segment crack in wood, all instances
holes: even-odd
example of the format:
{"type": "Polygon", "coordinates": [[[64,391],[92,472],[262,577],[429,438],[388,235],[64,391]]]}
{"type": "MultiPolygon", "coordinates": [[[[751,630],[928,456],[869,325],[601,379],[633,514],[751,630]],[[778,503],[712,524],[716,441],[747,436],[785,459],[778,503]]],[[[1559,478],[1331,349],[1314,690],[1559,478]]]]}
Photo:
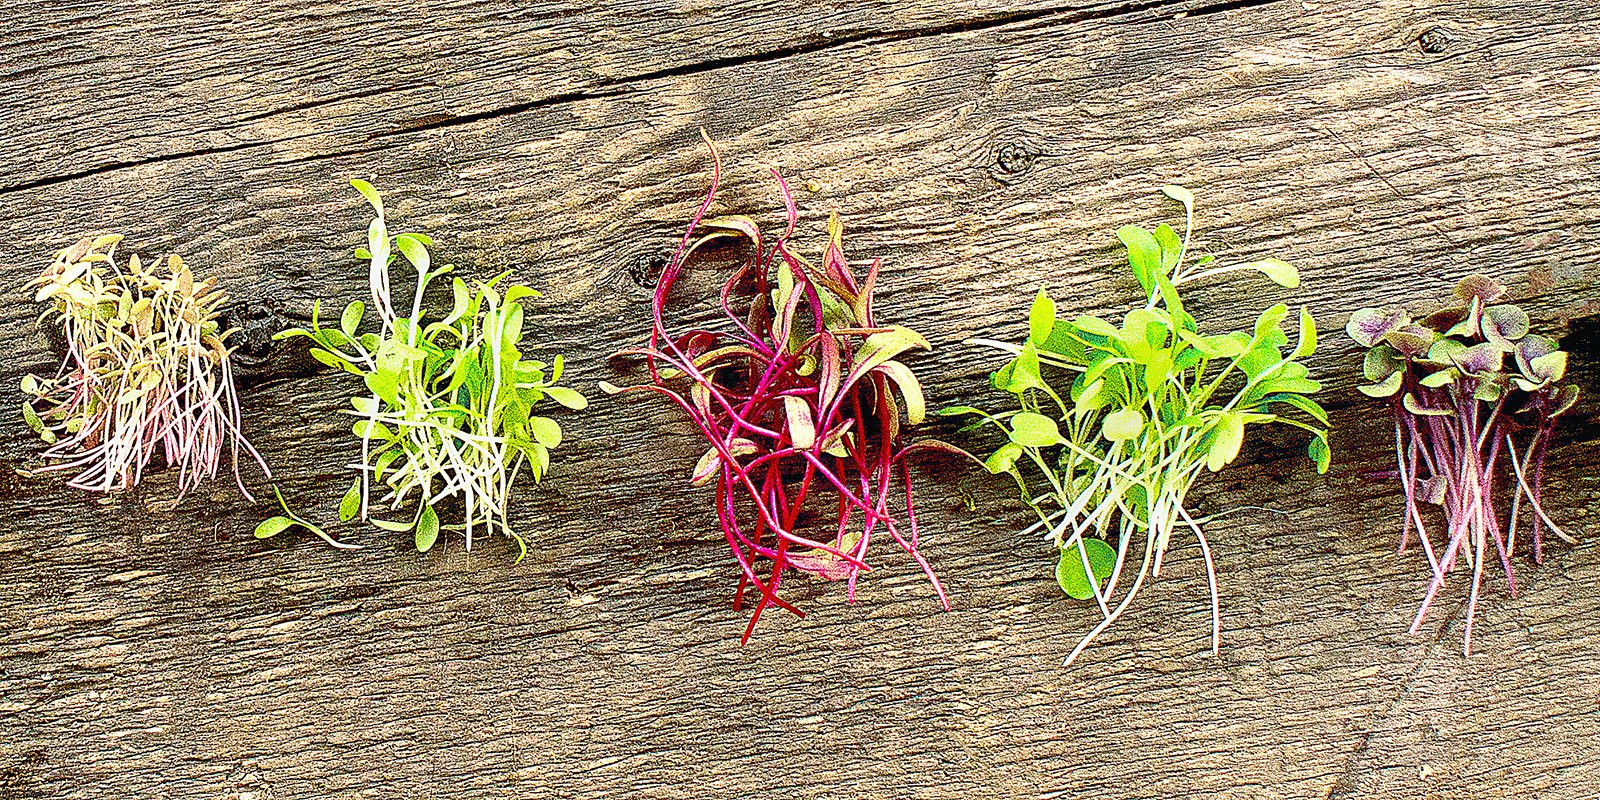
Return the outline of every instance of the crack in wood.
{"type": "Polygon", "coordinates": [[[152,164],[185,159],[200,156],[224,154],[274,144],[274,141],[257,141],[225,146],[198,149],[126,161],[114,161],[83,170],[61,175],[49,176],[9,186],[0,187],[0,195],[47,187],[120,170],[152,164]]]}

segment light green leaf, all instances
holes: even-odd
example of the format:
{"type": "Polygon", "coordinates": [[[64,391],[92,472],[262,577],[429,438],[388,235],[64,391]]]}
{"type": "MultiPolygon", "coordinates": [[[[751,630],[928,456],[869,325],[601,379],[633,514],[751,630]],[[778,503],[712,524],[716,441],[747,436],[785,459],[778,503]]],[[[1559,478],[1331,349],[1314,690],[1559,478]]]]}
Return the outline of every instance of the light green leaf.
{"type": "Polygon", "coordinates": [[[365,305],[361,300],[351,301],[342,314],[340,324],[341,330],[348,336],[352,337],[356,335],[356,331],[364,315],[365,305]]]}
{"type": "Polygon", "coordinates": [[[1107,440],[1115,442],[1130,440],[1136,438],[1144,428],[1145,418],[1139,410],[1131,408],[1123,408],[1109,414],[1105,417],[1102,426],[1102,434],[1107,440]]]}
{"type": "Polygon", "coordinates": [[[984,466],[992,474],[999,474],[1014,471],[1016,462],[1024,452],[1022,446],[1011,441],[1003,445],[984,462],[984,466]]]}
{"type": "Polygon", "coordinates": [[[1376,398],[1389,397],[1397,393],[1402,385],[1404,373],[1399,370],[1391,373],[1381,381],[1375,384],[1358,386],[1357,389],[1365,395],[1376,398]]]}
{"type": "MultiPolygon", "coordinates": [[[[841,390],[853,385],[869,371],[887,362],[902,353],[913,348],[927,350],[931,350],[932,346],[919,334],[903,326],[893,325],[890,330],[869,335],[860,346],[851,365],[851,371],[841,386],[841,390]]],[[[823,399],[831,401],[831,396],[823,399]]]]}
{"type": "Polygon", "coordinates": [[[1253,269],[1260,272],[1276,283],[1287,288],[1299,288],[1299,277],[1296,268],[1286,262],[1276,259],[1270,258],[1261,261],[1251,262],[1241,265],[1242,268],[1253,269]]]}
{"type": "Polygon", "coordinates": [[[1145,363],[1145,384],[1149,391],[1154,392],[1157,388],[1164,384],[1174,368],[1174,363],[1171,350],[1164,349],[1153,352],[1145,363]]]}
{"type": "Polygon", "coordinates": [[[889,377],[899,389],[904,402],[909,423],[915,425],[924,421],[926,413],[926,402],[920,383],[909,367],[899,361],[890,361],[878,366],[876,370],[889,377]]]}
{"type": "Polygon", "coordinates": [[[1096,316],[1086,315],[1081,315],[1072,321],[1072,325],[1079,330],[1086,333],[1113,338],[1119,338],[1121,331],[1109,322],[1096,316]]]}
{"type": "Polygon", "coordinates": [[[1074,402],[1074,414],[1080,418],[1103,407],[1108,399],[1102,396],[1105,384],[1103,379],[1096,379],[1085,386],[1074,402]]]}
{"type": "Polygon", "coordinates": [[[1253,330],[1254,341],[1267,341],[1274,330],[1282,337],[1282,333],[1278,326],[1288,312],[1288,306],[1280,303],[1274,305],[1263,311],[1256,321],[1253,330]]]}
{"type": "Polygon", "coordinates": [[[413,234],[401,234],[395,238],[395,245],[419,273],[425,273],[429,270],[431,263],[430,255],[420,238],[413,234]]]}
{"type": "Polygon", "coordinates": [[[1194,199],[1191,191],[1182,186],[1178,185],[1169,184],[1161,187],[1162,193],[1171,198],[1181,203],[1185,208],[1187,213],[1192,213],[1194,203],[1194,199]]]}
{"type": "Polygon", "coordinates": [[[1021,412],[1011,418],[1010,440],[1014,443],[1026,447],[1040,448],[1054,445],[1060,442],[1059,429],[1055,421],[1040,414],[1029,412],[1021,412]]]}
{"type": "Polygon", "coordinates": [[[1299,332],[1297,345],[1289,358],[1295,359],[1303,358],[1314,353],[1318,339],[1315,321],[1307,307],[1302,306],[1299,322],[1299,332]]]}
{"type": "Polygon", "coordinates": [[[394,438],[393,432],[382,424],[369,419],[361,419],[352,424],[352,431],[358,438],[388,441],[394,438]]]}
{"type": "Polygon", "coordinates": [[[1453,367],[1436,371],[1425,376],[1417,382],[1421,385],[1430,388],[1439,388],[1449,385],[1455,381],[1457,371],[1453,367]]]}
{"type": "Polygon", "coordinates": [[[1158,243],[1150,232],[1138,226],[1128,225],[1117,230],[1116,236],[1127,247],[1129,264],[1134,275],[1146,293],[1150,293],[1154,287],[1154,277],[1161,268],[1161,250],[1158,243]]]}
{"type": "Polygon", "coordinates": [[[1564,377],[1567,366],[1568,352],[1559,350],[1533,358],[1528,362],[1534,376],[1542,379],[1547,382],[1560,380],[1564,377]]]}
{"type": "Polygon", "coordinates": [[[512,286],[507,289],[503,302],[508,305],[525,298],[537,299],[542,297],[541,293],[525,285],[518,284],[512,286]]]}
{"type": "Polygon", "coordinates": [[[1329,425],[1329,419],[1325,410],[1316,402],[1301,394],[1285,393],[1271,395],[1268,399],[1272,402],[1281,402],[1298,409],[1315,419],[1324,426],[1329,425]]]}
{"type": "Polygon", "coordinates": [[[272,537],[296,524],[293,519],[283,516],[274,516],[260,522],[255,529],[254,534],[255,538],[263,539],[272,537]]]}
{"type": "Polygon", "coordinates": [[[1308,445],[1308,455],[1315,463],[1319,474],[1326,474],[1331,464],[1331,450],[1325,434],[1317,434],[1308,445]]]}
{"type": "Polygon", "coordinates": [[[369,182],[361,179],[354,179],[349,182],[366,200],[380,218],[384,215],[384,209],[380,194],[369,182]]]}
{"type": "Polygon", "coordinates": [[[1411,393],[1403,395],[1402,404],[1407,411],[1420,416],[1450,416],[1455,413],[1447,408],[1431,408],[1423,406],[1419,400],[1411,393]]]}
{"type": "Polygon", "coordinates": [[[365,386],[376,395],[392,406],[399,406],[398,396],[399,378],[395,372],[385,371],[375,371],[364,375],[365,386]]]}
{"type": "Polygon", "coordinates": [[[1244,436],[1244,421],[1238,413],[1230,412],[1221,416],[1214,429],[1214,437],[1207,453],[1206,467],[1212,472],[1216,472],[1236,458],[1241,448],[1244,436]]]}
{"type": "Polygon", "coordinates": [[[345,358],[333,352],[320,348],[311,348],[309,352],[313,359],[325,365],[353,374],[359,375],[364,374],[345,358]]]}
{"type": "MultiPolygon", "coordinates": [[[[1177,264],[1182,250],[1182,239],[1170,225],[1163,223],[1156,228],[1153,234],[1161,250],[1161,276],[1170,273],[1177,264]]],[[[1163,290],[1163,296],[1167,299],[1167,293],[1163,290]]]]}
{"type": "Polygon", "coordinates": [[[1055,325],[1055,304],[1043,289],[1040,289],[1030,309],[1029,318],[1029,325],[1030,337],[1036,345],[1042,346],[1049,338],[1055,325]]]}
{"type": "Polygon", "coordinates": [[[573,389],[562,387],[544,387],[543,391],[558,403],[567,408],[575,410],[582,410],[587,407],[588,401],[583,395],[573,389]]]}
{"type": "Polygon", "coordinates": [[[339,508],[339,518],[341,522],[347,522],[354,518],[359,512],[361,504],[361,479],[357,478],[341,500],[339,508]]]}
{"type": "Polygon", "coordinates": [[[433,547],[438,537],[439,529],[439,519],[432,506],[426,506],[415,528],[414,539],[416,547],[419,552],[426,552],[433,547]]]}
{"type": "Polygon", "coordinates": [[[987,415],[984,411],[975,407],[967,406],[951,406],[938,409],[934,412],[937,416],[981,415],[987,415]]]}
{"type": "Polygon", "coordinates": [[[46,431],[46,428],[41,417],[29,402],[24,401],[21,405],[21,412],[27,426],[37,434],[43,435],[46,431]]]}
{"type": "Polygon", "coordinates": [[[558,423],[554,420],[543,417],[529,417],[528,426],[536,441],[543,446],[554,449],[559,446],[562,440],[562,432],[558,423]]]}

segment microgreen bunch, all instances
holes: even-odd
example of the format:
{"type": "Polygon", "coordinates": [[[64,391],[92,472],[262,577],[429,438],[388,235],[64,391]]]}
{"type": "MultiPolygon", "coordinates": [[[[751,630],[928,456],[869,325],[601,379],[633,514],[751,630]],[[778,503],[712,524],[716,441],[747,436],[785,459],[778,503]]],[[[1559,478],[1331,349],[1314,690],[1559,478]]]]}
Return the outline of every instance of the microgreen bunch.
{"type": "Polygon", "coordinates": [[[1069,664],[1128,608],[1148,576],[1158,576],[1173,535],[1186,531],[1195,535],[1204,558],[1211,595],[1213,653],[1220,647],[1220,603],[1212,556],[1202,524],[1185,506],[1189,490],[1204,473],[1218,471],[1238,457],[1247,426],[1279,422],[1311,432],[1310,454],[1320,473],[1328,467],[1327,416],[1311,397],[1320,387],[1300,360],[1314,352],[1318,335],[1310,312],[1300,310],[1297,340],[1292,347],[1281,325],[1289,309],[1280,303],[1261,312],[1252,329],[1208,335],[1184,308],[1179,286],[1234,271],[1258,271],[1286,288],[1298,287],[1298,273],[1283,261],[1271,260],[1217,267],[1209,255],[1185,264],[1194,212],[1191,192],[1171,185],[1162,190],[1186,208],[1186,230],[1182,237],[1166,223],[1152,231],[1129,225],[1117,231],[1145,301],[1125,314],[1119,326],[1095,316],[1058,317],[1052,300],[1042,289],[1029,311],[1029,335],[1021,344],[985,339],[971,340],[1012,354],[1012,359],[990,377],[994,388],[1012,393],[1020,407],[996,415],[968,406],[943,409],[940,414],[980,416],[967,430],[993,425],[1008,438],[984,463],[992,473],[1012,475],[1038,520],[1023,533],[1043,530],[1058,549],[1055,575],[1062,590],[1076,599],[1093,599],[1103,618],[1077,645],[1066,660],[1069,664]],[[1134,548],[1141,550],[1137,571],[1119,598],[1134,548]]]}
{"type": "MultiPolygon", "coordinates": [[[[368,243],[355,254],[368,263],[371,301],[377,330],[360,331],[369,310],[363,301],[353,301],[343,310],[337,327],[322,328],[319,304],[313,307],[311,328],[282,331],[277,338],[308,337],[315,344],[310,354],[320,362],[362,378],[368,394],[352,397],[353,432],[361,441],[360,473],[340,503],[341,521],[358,517],[386,530],[412,533],[418,551],[430,550],[442,530],[464,532],[468,550],[479,532],[500,532],[517,542],[520,561],[527,551],[526,540],[511,527],[507,517],[509,492],[525,467],[537,483],[550,468],[550,452],[563,441],[557,421],[531,412],[547,398],[570,409],[583,409],[587,400],[575,390],[555,385],[562,377],[563,359],[558,354],[551,363],[523,358],[524,300],[540,294],[523,284],[499,288],[509,271],[469,288],[462,278],[452,278],[453,307],[447,315],[429,322],[422,302],[431,281],[452,270],[452,265],[434,267],[428,249],[433,240],[420,233],[389,234],[382,199],[370,183],[351,181],[377,214],[368,227],[368,243]],[[409,310],[397,307],[391,288],[391,269],[401,257],[416,275],[409,310]],[[441,523],[439,504],[454,497],[463,507],[459,523],[441,523]],[[398,520],[374,518],[373,505],[404,511],[398,520]]],[[[291,515],[266,520],[256,533],[264,538],[300,522],[291,515]]]]}
{"type": "Polygon", "coordinates": [[[804,616],[777,594],[785,569],[791,568],[833,581],[846,580],[851,602],[874,535],[888,535],[921,566],[946,610],[949,601],[919,547],[919,533],[906,458],[909,451],[938,444],[904,442],[900,411],[915,425],[925,416],[925,401],[918,379],[896,358],[910,350],[931,348],[926,340],[908,328],[879,322],[873,304],[880,263],[873,260],[862,280],[845,259],[839,216],[830,216],[827,243],[818,264],[796,253],[789,242],[797,226],[797,207],[781,174],[772,170],[787,211],[787,228],[775,237],[765,235],[751,218],[740,216],[705,218],[716,196],[721,167],[714,148],[711,187],[657,285],[653,301],[653,325],[648,345],[617,354],[645,359],[651,382],[624,388],[602,384],[607,392],[653,392],[669,398],[686,413],[710,445],[691,475],[693,484],[715,484],[714,504],[723,533],[742,573],[734,608],[740,608],[746,587],[753,586],[761,593],[741,640],[746,642],[769,604],[804,616]],[[746,242],[749,255],[722,285],[719,298],[727,329],[671,328],[665,315],[670,295],[693,255],[705,245],[746,242]],[[829,509],[836,521],[826,536],[807,538],[796,529],[807,503],[829,509]]]}
{"type": "Polygon", "coordinates": [[[24,376],[20,386],[28,398],[21,407],[26,422],[50,446],[43,454],[51,463],[43,469],[77,471],[69,485],[90,491],[116,491],[138,484],[159,451],[167,467],[177,469],[179,497],[215,475],[226,453],[241,493],[250,498],[239,472],[239,453],[243,449],[268,472],[265,462],[243,437],[227,339],[233,331],[220,329],[219,310],[226,297],[212,277],[198,283],[179,255],[170,255],[163,270],[132,255],[120,266],[115,252],[122,235],[86,238],[56,254],[52,265],[28,286],[37,288],[36,301],[52,303],[40,318],[61,323],[67,353],[54,377],[24,376]]]}
{"type": "Polygon", "coordinates": [[[1386,399],[1394,417],[1397,472],[1406,500],[1400,552],[1407,549],[1414,528],[1433,574],[1410,631],[1416,633],[1450,572],[1464,559],[1472,571],[1462,653],[1469,654],[1475,614],[1488,557],[1497,557],[1512,597],[1517,593],[1512,563],[1520,521],[1527,519],[1534,561],[1542,561],[1544,529],[1573,542],[1546,514],[1540,494],[1544,463],[1554,425],[1578,401],[1578,387],[1562,384],[1568,355],[1547,337],[1530,333],[1530,317],[1516,305],[1501,302],[1506,288],[1488,276],[1472,275],[1456,284],[1455,304],[1414,320],[1402,309],[1364,308],[1352,314],[1345,331],[1366,350],[1363,372],[1372,383],[1358,388],[1369,396],[1386,399]],[[1429,533],[1418,502],[1441,506],[1446,521],[1442,549],[1429,533]],[[1503,529],[1494,503],[1497,466],[1512,489],[1511,509],[1503,529]]]}

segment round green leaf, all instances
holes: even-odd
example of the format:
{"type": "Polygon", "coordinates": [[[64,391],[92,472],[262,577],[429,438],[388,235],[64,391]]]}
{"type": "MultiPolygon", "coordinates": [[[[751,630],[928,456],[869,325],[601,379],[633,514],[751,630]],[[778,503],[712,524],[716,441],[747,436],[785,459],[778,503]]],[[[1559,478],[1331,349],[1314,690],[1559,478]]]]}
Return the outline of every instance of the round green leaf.
{"type": "Polygon", "coordinates": [[[365,305],[361,300],[351,301],[341,315],[340,328],[347,336],[355,336],[358,327],[364,315],[365,305]]]}
{"type": "Polygon", "coordinates": [[[1086,600],[1094,597],[1094,587],[1090,582],[1083,568],[1084,554],[1088,556],[1089,565],[1097,584],[1109,576],[1116,566],[1116,551],[1105,542],[1098,539],[1082,539],[1082,551],[1077,544],[1061,549],[1056,568],[1056,579],[1059,587],[1068,595],[1075,599],[1086,600]]]}
{"type": "Polygon", "coordinates": [[[1381,381],[1376,384],[1358,386],[1357,389],[1364,394],[1374,398],[1391,397],[1401,389],[1404,373],[1396,371],[1391,373],[1381,381]]]}
{"type": "Polygon", "coordinates": [[[1145,420],[1143,416],[1137,409],[1129,408],[1124,408],[1107,415],[1103,423],[1102,434],[1108,441],[1123,441],[1132,439],[1137,437],[1144,427],[1145,420]]]}
{"type": "Polygon", "coordinates": [[[530,431],[538,443],[549,448],[555,448],[559,446],[562,440],[562,432],[558,423],[554,420],[543,417],[530,417],[527,423],[530,431]]]}

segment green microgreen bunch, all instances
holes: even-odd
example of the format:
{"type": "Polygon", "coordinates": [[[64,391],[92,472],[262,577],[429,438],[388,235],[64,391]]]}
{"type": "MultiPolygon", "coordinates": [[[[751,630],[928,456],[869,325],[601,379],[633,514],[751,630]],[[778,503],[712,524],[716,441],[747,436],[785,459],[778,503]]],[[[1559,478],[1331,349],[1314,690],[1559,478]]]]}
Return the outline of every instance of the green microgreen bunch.
{"type": "Polygon", "coordinates": [[[1474,275],[1462,279],[1455,288],[1456,303],[1414,321],[1404,309],[1363,308],[1352,314],[1345,332],[1366,349],[1364,375],[1372,384],[1358,387],[1364,394],[1386,400],[1394,416],[1397,470],[1406,501],[1400,553],[1408,547],[1414,527],[1433,574],[1410,632],[1417,632],[1448,575],[1463,558],[1472,570],[1462,653],[1470,654],[1473,623],[1491,542],[1513,597],[1517,587],[1512,564],[1520,518],[1528,523],[1534,561],[1542,561],[1544,529],[1569,542],[1573,541],[1547,516],[1540,495],[1545,458],[1555,424],[1578,400],[1578,387],[1562,384],[1568,357],[1553,340],[1530,332],[1530,316],[1518,306],[1501,302],[1506,288],[1488,276],[1474,275]],[[1441,507],[1447,528],[1442,550],[1430,537],[1418,502],[1441,507]],[[1501,527],[1493,490],[1498,465],[1513,493],[1506,527],[1501,527]],[[1524,498],[1530,513],[1522,515],[1524,498]]]}
{"type": "MultiPolygon", "coordinates": [[[[550,469],[550,452],[562,442],[562,429],[555,420],[532,412],[547,399],[573,410],[588,404],[578,391],[555,385],[562,377],[563,359],[559,354],[551,362],[523,359],[524,301],[540,294],[523,284],[500,287],[509,271],[470,287],[462,278],[452,278],[453,306],[447,315],[429,322],[423,303],[430,282],[453,269],[451,265],[434,267],[428,249],[433,240],[419,233],[389,234],[381,196],[367,181],[354,180],[353,184],[377,214],[368,227],[368,245],[355,253],[368,263],[372,306],[377,330],[360,331],[369,311],[362,301],[351,302],[340,316],[338,327],[323,328],[319,306],[314,306],[311,328],[282,331],[277,338],[307,337],[315,344],[310,354],[324,364],[360,377],[369,393],[352,398],[353,431],[361,441],[360,473],[339,505],[342,522],[358,517],[386,530],[412,533],[418,551],[430,550],[442,530],[463,532],[469,551],[475,536],[484,531],[504,533],[519,545],[519,561],[527,554],[527,541],[508,524],[508,494],[525,467],[537,483],[550,469]],[[391,270],[399,258],[416,274],[409,310],[397,309],[391,289],[391,270]],[[442,523],[439,506],[448,498],[460,501],[460,523],[442,523]],[[373,517],[373,505],[401,512],[397,520],[373,517]]],[[[256,534],[264,538],[298,522],[291,516],[266,520],[256,534]]]]}
{"type": "Polygon", "coordinates": [[[132,255],[120,266],[115,256],[120,234],[85,239],[57,253],[51,265],[28,286],[38,288],[34,300],[51,304],[40,318],[61,324],[67,353],[54,377],[24,376],[20,386],[28,397],[21,409],[26,423],[50,446],[43,454],[50,463],[44,470],[76,470],[69,486],[105,493],[137,485],[160,452],[167,467],[176,470],[180,497],[216,473],[225,454],[229,458],[240,492],[249,497],[238,468],[240,450],[247,452],[271,476],[264,461],[243,437],[227,339],[234,331],[221,329],[220,309],[226,298],[213,277],[198,283],[179,255],[170,255],[163,270],[132,255]]]}
{"type": "Polygon", "coordinates": [[[947,408],[941,414],[980,416],[967,430],[993,425],[1008,439],[983,462],[992,473],[1012,475],[1038,520],[1023,533],[1043,530],[1058,550],[1055,573],[1062,590],[1074,598],[1094,601],[1103,618],[1067,656],[1068,665],[1127,609],[1148,577],[1158,576],[1173,534],[1192,532],[1203,554],[1211,593],[1213,653],[1220,648],[1220,607],[1213,558],[1202,526],[1211,518],[1196,518],[1186,507],[1187,494],[1202,474],[1219,471],[1238,457],[1248,426],[1279,422],[1311,432],[1309,453],[1320,473],[1328,468],[1327,415],[1311,396],[1320,389],[1301,360],[1315,351],[1318,334],[1311,314],[1302,308],[1293,346],[1281,325],[1290,310],[1280,303],[1261,312],[1252,329],[1206,334],[1184,307],[1178,288],[1195,281],[1237,271],[1258,271],[1286,288],[1298,287],[1298,272],[1283,261],[1270,260],[1218,267],[1209,254],[1186,265],[1193,214],[1193,196],[1182,187],[1166,186],[1162,191],[1185,206],[1186,230],[1182,237],[1165,223],[1153,231],[1130,225],[1117,231],[1145,301],[1125,314],[1120,326],[1096,316],[1058,317],[1053,300],[1041,290],[1029,313],[1029,336],[1019,344],[985,339],[971,341],[1007,352],[1013,358],[991,376],[992,387],[1012,394],[1019,407],[995,415],[972,407],[947,408]],[[1127,588],[1129,557],[1139,549],[1139,564],[1127,588]]]}

